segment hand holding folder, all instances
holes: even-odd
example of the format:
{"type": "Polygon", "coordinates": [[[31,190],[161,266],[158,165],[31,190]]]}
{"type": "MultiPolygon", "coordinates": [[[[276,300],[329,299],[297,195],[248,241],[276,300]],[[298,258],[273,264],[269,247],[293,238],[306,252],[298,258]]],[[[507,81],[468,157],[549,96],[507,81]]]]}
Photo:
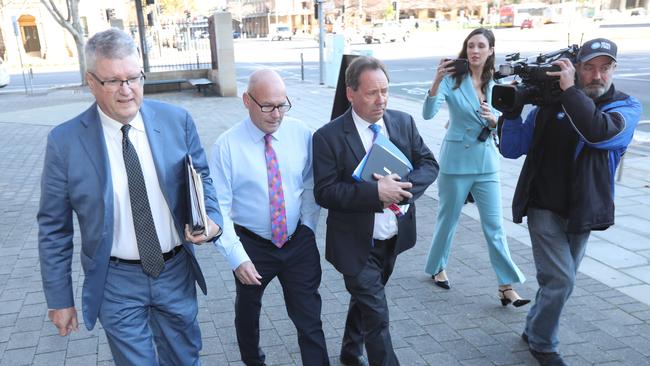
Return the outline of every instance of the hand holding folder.
{"type": "Polygon", "coordinates": [[[191,156],[188,154],[185,159],[186,173],[187,200],[188,204],[187,218],[190,232],[193,235],[198,235],[206,232],[208,221],[205,205],[202,178],[196,171],[193,166],[191,156]]]}
{"type": "MultiPolygon", "coordinates": [[[[396,174],[403,178],[413,169],[412,165],[401,151],[383,135],[378,135],[371,148],[361,161],[354,171],[352,177],[358,181],[371,181],[375,180],[373,174],[385,175],[396,174]]],[[[399,217],[408,209],[408,204],[404,209],[396,204],[391,204],[388,208],[399,217]]]]}

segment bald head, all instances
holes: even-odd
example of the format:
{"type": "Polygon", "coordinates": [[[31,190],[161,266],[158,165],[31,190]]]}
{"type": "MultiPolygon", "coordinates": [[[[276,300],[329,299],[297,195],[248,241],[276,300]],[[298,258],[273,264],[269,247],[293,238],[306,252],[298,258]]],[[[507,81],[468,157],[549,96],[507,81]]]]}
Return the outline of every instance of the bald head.
{"type": "Polygon", "coordinates": [[[279,74],[275,71],[270,69],[262,69],[254,71],[251,75],[250,74],[247,90],[248,93],[255,94],[257,90],[262,89],[280,89],[285,90],[285,86],[283,81],[279,74]]]}
{"type": "Polygon", "coordinates": [[[250,75],[247,89],[242,98],[245,105],[249,112],[250,119],[260,130],[267,134],[275,132],[279,127],[285,113],[278,107],[289,104],[286,92],[285,84],[278,73],[269,69],[261,69],[254,72],[250,75]],[[270,112],[263,112],[261,107],[270,107],[274,109],[270,112]]]}

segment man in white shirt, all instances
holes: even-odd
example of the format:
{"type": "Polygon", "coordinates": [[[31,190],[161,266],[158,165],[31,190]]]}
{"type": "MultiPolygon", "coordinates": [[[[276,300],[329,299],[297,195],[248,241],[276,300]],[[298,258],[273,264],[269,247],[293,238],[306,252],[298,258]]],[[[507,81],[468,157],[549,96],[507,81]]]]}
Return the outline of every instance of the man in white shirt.
{"type": "Polygon", "coordinates": [[[259,346],[259,321],[262,297],[267,284],[277,276],[282,286],[288,314],[296,326],[303,365],[329,365],[321,319],[321,300],[318,290],[321,279],[320,258],[314,235],[318,220],[320,207],[314,202],[313,187],[311,145],[311,131],[300,121],[282,117],[291,107],[283,81],[275,71],[259,70],[250,75],[248,87],[242,98],[250,116],[225,132],[214,143],[211,155],[210,167],[224,220],[224,234],[216,244],[219,251],[225,256],[234,272],[237,292],[235,325],[242,361],[247,365],[264,365],[265,355],[259,346]]]}

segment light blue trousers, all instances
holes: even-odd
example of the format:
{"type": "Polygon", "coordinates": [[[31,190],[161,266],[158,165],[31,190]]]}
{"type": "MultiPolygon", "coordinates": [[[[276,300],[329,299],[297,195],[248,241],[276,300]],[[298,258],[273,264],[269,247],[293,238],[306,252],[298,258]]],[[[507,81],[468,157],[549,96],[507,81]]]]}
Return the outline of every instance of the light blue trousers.
{"type": "Polygon", "coordinates": [[[530,348],[540,352],[557,352],[559,341],[558,336],[561,312],[573,290],[579,265],[584,256],[587,242],[590,232],[576,233],[566,233],[566,219],[548,210],[529,208],[527,213],[529,230],[539,286],[534,303],[527,316],[525,332],[528,336],[530,348]]]}
{"type": "Polygon", "coordinates": [[[105,331],[116,366],[136,365],[141,366],[165,366],[181,365],[200,366],[199,355],[202,345],[201,335],[197,317],[198,311],[195,282],[189,257],[183,249],[176,256],[165,262],[165,266],[159,277],[154,279],[143,273],[141,265],[110,262],[105,286],[104,297],[99,314],[99,319],[105,331]]]}
{"type": "Polygon", "coordinates": [[[453,239],[464,202],[469,192],[473,195],[479,212],[482,229],[488,246],[489,257],[499,285],[525,282],[525,277],[513,261],[510,254],[505,233],[502,222],[501,192],[499,174],[495,172],[486,174],[451,174],[439,173],[438,180],[439,207],[435,230],[425,269],[426,273],[433,275],[446,268],[449,257],[453,239]]]}

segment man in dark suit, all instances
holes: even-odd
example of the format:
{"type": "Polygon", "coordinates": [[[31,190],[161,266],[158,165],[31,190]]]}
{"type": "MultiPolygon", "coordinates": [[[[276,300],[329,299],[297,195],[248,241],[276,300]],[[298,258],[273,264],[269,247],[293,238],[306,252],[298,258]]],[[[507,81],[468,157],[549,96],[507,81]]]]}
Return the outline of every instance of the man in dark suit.
{"type": "Polygon", "coordinates": [[[384,288],[392,272],[397,255],[414,246],[416,240],[415,201],[437,177],[439,165],[419,134],[412,117],[406,113],[386,109],[388,94],[388,77],[383,63],[371,57],[358,57],[346,69],[346,95],[352,106],[346,113],[319,129],[313,136],[315,193],[317,203],[328,209],[326,241],[326,257],[344,277],[346,288],[351,295],[340,359],[346,365],[399,365],[389,333],[388,308],[384,288]],[[351,175],[372,144],[378,133],[385,135],[412,163],[413,169],[405,178],[393,174],[382,176],[375,174],[375,182],[358,182],[351,175]],[[388,207],[398,204],[404,214],[399,217],[388,207]],[[368,360],[363,357],[364,342],[368,360]]]}
{"type": "Polygon", "coordinates": [[[143,80],[136,46],[128,34],[114,28],[97,34],[88,40],[85,50],[89,88],[97,101],[85,112],[53,129],[48,136],[42,179],[40,208],[38,213],[40,265],[49,317],[63,337],[79,327],[74,301],[71,265],[73,257],[73,212],[77,217],[81,234],[80,258],[85,277],[81,291],[83,320],[88,330],[93,328],[98,318],[103,326],[116,365],[200,365],[199,354],[202,344],[197,315],[196,283],[206,292],[205,281],[195,256],[193,245],[215,239],[221,231],[222,220],[209,174],[206,157],[192,119],[184,109],[158,102],[143,101],[143,80]],[[187,218],[187,194],[185,182],[185,157],[189,154],[202,178],[208,222],[204,233],[192,235],[185,224],[187,218]]]}

